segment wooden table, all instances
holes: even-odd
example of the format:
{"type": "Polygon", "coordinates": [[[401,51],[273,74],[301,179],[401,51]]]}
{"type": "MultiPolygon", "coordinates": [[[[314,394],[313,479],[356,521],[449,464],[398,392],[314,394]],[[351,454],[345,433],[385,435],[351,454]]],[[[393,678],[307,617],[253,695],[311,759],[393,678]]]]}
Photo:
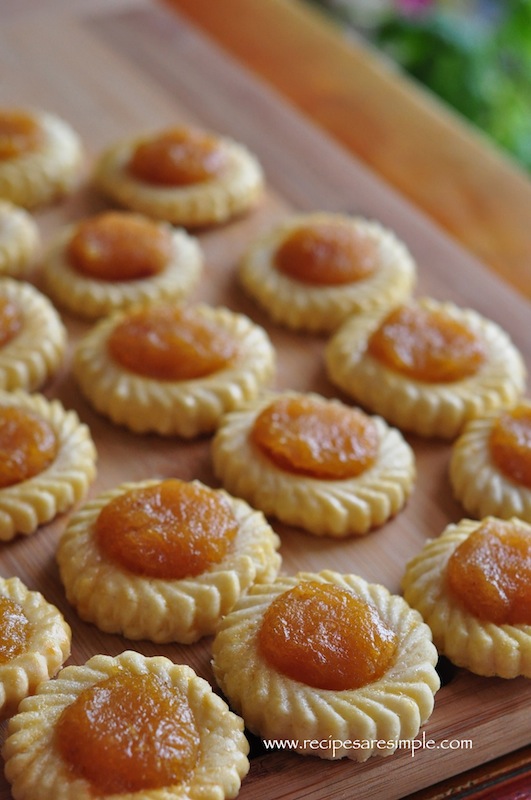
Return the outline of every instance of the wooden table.
{"type": "MultiPolygon", "coordinates": [[[[32,0],[3,0],[0,39],[0,104],[44,104],[68,118],[85,137],[90,157],[120,134],[169,124],[175,115],[229,132],[253,148],[264,163],[269,185],[264,204],[251,217],[200,236],[206,252],[208,279],[201,288],[200,299],[222,301],[256,317],[269,330],[282,357],[279,385],[330,391],[318,364],[323,342],[294,337],[271,326],[236,287],[231,274],[243,246],[254,234],[293,210],[321,207],[364,213],[391,225],[408,243],[422,266],[419,288],[474,305],[504,324],[531,364],[528,328],[531,273],[530,181],[476,134],[359,42],[351,40],[299,0],[172,0],[44,0],[36,10],[32,0]]],[[[358,797],[392,796],[381,788],[387,775],[394,799],[415,790],[414,800],[439,800],[458,788],[479,786],[500,776],[507,789],[492,796],[513,800],[505,778],[522,770],[531,759],[529,749],[507,752],[530,741],[526,705],[531,699],[528,681],[487,683],[462,674],[442,691],[433,723],[439,735],[449,719],[447,734],[464,737],[471,729],[479,744],[473,760],[458,752],[443,770],[426,752],[418,762],[423,780],[415,782],[413,762],[393,756],[389,765],[324,764],[290,755],[257,758],[242,790],[242,799],[358,797]],[[458,726],[454,728],[456,703],[461,706],[458,726]]],[[[120,432],[93,413],[81,399],[66,366],[48,391],[76,409],[91,426],[100,454],[99,476],[93,492],[120,480],[138,480],[151,474],[187,474],[213,481],[204,441],[184,446],[120,432]]],[[[335,547],[330,555],[332,567],[355,555],[367,577],[397,586],[392,556],[386,559],[386,548],[399,546],[398,557],[405,558],[416,544],[407,533],[415,525],[434,530],[460,513],[443,480],[448,448],[414,443],[422,466],[416,502],[376,537],[335,547]],[[369,557],[376,541],[382,546],[382,564],[374,565],[369,557]]],[[[77,632],[72,659],[80,661],[98,649],[117,653],[126,643],[119,637],[98,636],[90,626],[80,624],[66,605],[53,562],[54,543],[65,522],[59,519],[31,540],[12,543],[0,555],[2,575],[15,566],[65,612],[77,632]],[[35,573],[36,553],[44,560],[35,573]]],[[[45,242],[61,224],[99,209],[102,202],[85,189],[67,201],[37,214],[45,242]]],[[[308,563],[312,569],[320,564],[327,544],[306,539],[299,531],[282,531],[286,570],[308,563]]],[[[209,674],[208,642],[194,649],[168,648],[168,656],[188,660],[200,673],[209,674]]],[[[77,320],[66,318],[73,343],[85,328],[77,320]]],[[[0,800],[8,800],[8,790],[0,785],[0,800]]],[[[158,649],[142,642],[146,655],[158,649]]]]}

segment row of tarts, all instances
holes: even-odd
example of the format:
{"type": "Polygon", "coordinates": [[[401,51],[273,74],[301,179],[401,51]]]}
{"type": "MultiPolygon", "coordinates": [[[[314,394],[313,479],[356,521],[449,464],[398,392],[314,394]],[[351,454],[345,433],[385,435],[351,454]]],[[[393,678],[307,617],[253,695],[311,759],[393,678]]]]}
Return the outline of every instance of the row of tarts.
{"type": "Polygon", "coordinates": [[[221,136],[183,127],[120,142],[101,155],[94,172],[95,184],[122,207],[64,227],[39,259],[40,291],[28,280],[40,239],[29,210],[71,189],[78,180],[83,148],[68,124],[43,112],[0,111],[0,354],[1,540],[27,534],[75,505],[58,544],[57,559],[66,595],[82,619],[132,640],[188,643],[212,634],[213,674],[229,705],[188,667],[128,650],[116,658],[97,654],[84,665],[62,668],[70,652],[71,631],[58,610],[14,576],[0,583],[0,707],[10,719],[3,755],[16,799],[102,796],[235,797],[249,766],[244,727],[267,739],[297,739],[299,753],[358,760],[393,753],[399,740],[414,738],[433,710],[438,653],[481,675],[531,676],[531,404],[524,398],[526,370],[520,353],[501,327],[472,310],[413,295],[417,266],[402,241],[375,221],[324,212],[290,217],[256,240],[241,259],[240,284],[277,325],[329,336],[324,357],[331,382],[361,407],[310,392],[271,391],[277,356],[266,331],[241,313],[185,302],[202,275],[203,259],[199,242],[188,229],[227,221],[253,207],[264,187],[261,166],[246,148],[221,136]],[[401,511],[412,492],[416,475],[415,456],[403,432],[453,440],[450,473],[455,495],[470,515],[427,544],[405,569],[402,598],[355,575],[332,572],[281,575],[280,540],[266,518],[273,517],[317,536],[338,538],[365,535],[401,511]],[[89,429],[76,414],[38,392],[64,361],[68,338],[56,306],[95,323],[75,348],[71,365],[80,390],[99,413],[131,431],[189,438],[212,433],[211,458],[222,489],[174,478],[123,484],[86,501],[96,470],[96,451],[89,429]]]}

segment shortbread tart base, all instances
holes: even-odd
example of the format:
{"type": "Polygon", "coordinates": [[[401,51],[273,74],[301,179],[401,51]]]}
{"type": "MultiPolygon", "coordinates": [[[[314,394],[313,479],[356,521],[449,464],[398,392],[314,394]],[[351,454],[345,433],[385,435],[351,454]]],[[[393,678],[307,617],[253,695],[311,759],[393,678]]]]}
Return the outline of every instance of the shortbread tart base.
{"type": "Polygon", "coordinates": [[[45,255],[42,266],[46,291],[57,304],[79,317],[95,319],[136,304],[165,300],[184,300],[198,284],[203,268],[203,257],[198,241],[183,230],[171,228],[172,248],[171,258],[160,273],[143,279],[116,281],[97,280],[84,275],[69,264],[64,252],[77,227],[75,223],[63,230],[54,240],[45,255]]]}
{"type": "Polygon", "coordinates": [[[0,276],[6,275],[16,278],[27,278],[32,271],[35,265],[37,253],[39,249],[41,239],[38,227],[32,216],[24,209],[0,198],[0,276]]]}
{"type": "Polygon", "coordinates": [[[7,738],[3,748],[6,776],[12,787],[13,795],[20,800],[93,800],[94,793],[89,782],[83,778],[77,778],[58,752],[54,744],[55,725],[64,709],[76,699],[83,690],[114,675],[118,671],[125,671],[135,675],[151,674],[186,697],[201,737],[198,761],[190,776],[178,784],[119,795],[97,795],[102,800],[120,797],[130,800],[228,800],[235,797],[249,768],[247,756],[249,746],[243,732],[243,723],[212,690],[211,686],[188,666],[174,663],[162,656],[145,657],[136,652],[126,651],[115,657],[95,655],[84,666],[68,666],[61,671],[55,680],[41,685],[36,695],[24,701],[17,715],[10,720],[7,738]]]}
{"type": "Polygon", "coordinates": [[[20,331],[9,341],[0,348],[0,389],[11,391],[15,389],[22,389],[30,392],[41,388],[60,368],[65,357],[67,344],[67,332],[59,314],[48,298],[31,284],[11,278],[0,278],[0,296],[15,303],[21,315],[22,323],[20,331]]]}
{"type": "Polygon", "coordinates": [[[186,227],[196,227],[222,223],[248,210],[257,202],[263,191],[264,180],[261,166],[255,156],[243,145],[229,138],[217,136],[217,140],[228,157],[228,163],[220,174],[212,179],[182,187],[165,187],[140,181],[128,173],[127,166],[135,149],[146,137],[137,137],[120,141],[106,150],[100,157],[95,167],[94,176],[95,186],[122,206],[168,222],[186,227]]]}
{"type": "Polygon", "coordinates": [[[350,315],[376,310],[386,310],[400,303],[410,295],[416,280],[416,265],[404,244],[391,232],[378,223],[357,217],[321,212],[296,216],[288,219],[258,239],[245,254],[240,265],[239,278],[244,288],[267,312],[274,321],[292,329],[313,332],[329,332],[334,330],[350,315]],[[309,226],[313,224],[337,224],[358,229],[375,243],[377,267],[373,273],[364,279],[336,286],[315,285],[294,279],[278,270],[275,265],[275,253],[286,238],[301,226],[309,226]]]}
{"type": "Polygon", "coordinates": [[[390,755],[396,748],[399,739],[413,739],[433,711],[434,695],[441,684],[435,669],[437,654],[429,630],[417,612],[411,609],[401,597],[392,594],[382,585],[368,583],[358,576],[324,571],[316,574],[300,572],[297,576],[279,577],[274,583],[255,586],[223,620],[213,643],[213,667],[215,678],[233,708],[242,715],[248,728],[262,738],[298,740],[297,752],[327,759],[349,758],[356,761],[364,761],[370,757],[390,755]],[[398,649],[394,662],[380,679],[355,690],[336,691],[314,688],[285,676],[267,664],[258,649],[257,636],[266,609],[277,596],[306,580],[329,583],[352,592],[359,598],[375,606],[381,618],[398,636],[398,649]],[[310,745],[314,741],[330,743],[328,747],[315,748],[310,745]],[[386,741],[386,748],[377,748],[377,740],[386,741]],[[349,747],[350,742],[358,742],[360,747],[349,747]]]}
{"type": "Polygon", "coordinates": [[[382,313],[372,312],[348,319],[330,339],[325,356],[327,371],[332,382],[360,404],[383,417],[390,423],[403,430],[413,432],[425,437],[453,438],[459,434],[467,421],[493,409],[510,406],[521,396],[525,388],[526,369],[521,355],[504,330],[472,309],[463,309],[450,302],[441,302],[428,298],[421,298],[416,301],[421,308],[444,311],[451,317],[468,326],[484,340],[488,353],[487,359],[473,376],[450,383],[429,383],[410,378],[390,369],[366,352],[368,338],[378,327],[382,319],[382,313]]]}
{"type": "MultiPolygon", "coordinates": [[[[452,596],[446,586],[445,574],[448,561],[454,551],[482,522],[464,518],[456,524],[450,524],[438,538],[428,541],[423,548],[407,565],[402,584],[404,597],[411,606],[419,611],[432,631],[434,643],[440,652],[456,665],[482,676],[497,676],[508,679],[523,675],[531,678],[531,625],[500,625],[479,619],[467,611],[452,596]]],[[[527,524],[514,519],[520,526],[527,524]]]]}
{"type": "Polygon", "coordinates": [[[0,162],[0,197],[25,208],[32,208],[49,202],[73,190],[79,181],[84,157],[83,149],[79,136],[68,123],[57,116],[43,111],[32,111],[31,116],[40,126],[44,135],[44,141],[41,147],[34,151],[0,162]]]}
{"type": "Polygon", "coordinates": [[[233,361],[223,369],[202,378],[179,381],[161,381],[135,374],[121,367],[107,352],[107,340],[115,325],[124,318],[124,312],[118,312],[100,321],[79,343],[74,354],[73,371],[83,393],[96,410],[116,424],[125,426],[136,433],[156,432],[161,435],[175,435],[185,438],[191,438],[215,429],[222,415],[258,395],[261,388],[269,383],[276,371],[276,354],[265,330],[245,316],[221,307],[213,308],[202,304],[194,307],[200,316],[221,326],[239,342],[238,352],[233,361]]]}
{"type": "Polygon", "coordinates": [[[470,515],[479,519],[490,516],[506,519],[517,517],[531,523],[531,489],[504,474],[491,459],[489,440],[493,426],[501,412],[495,410],[467,423],[462,433],[453,445],[449,467],[449,475],[454,495],[470,515]]]}
{"type": "MultiPolygon", "coordinates": [[[[378,432],[380,443],[376,463],[356,477],[340,480],[320,479],[294,473],[279,467],[251,441],[249,435],[256,418],[279,394],[268,391],[241,409],[226,415],[222,420],[212,442],[212,457],[215,473],[227,490],[234,495],[244,498],[255,507],[287,524],[300,527],[314,535],[340,538],[353,535],[362,535],[385,522],[403,507],[413,488],[416,473],[414,453],[398,430],[389,427],[382,418],[372,417],[378,432]]],[[[297,396],[296,392],[285,392],[289,396],[297,396]]]]}
{"type": "Polygon", "coordinates": [[[30,410],[42,417],[51,427],[58,440],[58,451],[55,459],[48,468],[33,477],[14,485],[0,489],[0,541],[9,541],[18,533],[26,535],[34,533],[40,525],[49,522],[84,498],[96,474],[96,451],[88,426],[80,422],[78,415],[72,410],[66,410],[58,400],[50,400],[39,394],[31,395],[21,391],[0,392],[0,407],[19,407],[30,410]]]}
{"type": "Polygon", "coordinates": [[[261,513],[250,508],[246,503],[218,490],[229,503],[238,524],[238,531],[232,546],[221,562],[198,576],[173,580],[139,576],[112,563],[98,548],[94,533],[97,518],[102,508],[113,499],[128,491],[158,484],[159,480],[149,480],[137,483],[126,483],[90,501],[72,517],[58,544],[57,559],[67,598],[82,619],[94,623],[101,630],[111,633],[121,633],[130,640],[146,639],[157,643],[170,642],[190,643],[214,632],[221,617],[231,609],[241,595],[254,583],[273,580],[280,568],[279,539],[261,513]]]}
{"type": "Polygon", "coordinates": [[[28,640],[24,651],[9,660],[0,662],[0,718],[8,716],[15,712],[21,700],[35,691],[38,684],[53,677],[66,660],[70,654],[71,634],[70,628],[57,608],[51,604],[38,592],[29,590],[18,577],[0,578],[0,596],[16,603],[20,606],[29,624],[28,640]]]}

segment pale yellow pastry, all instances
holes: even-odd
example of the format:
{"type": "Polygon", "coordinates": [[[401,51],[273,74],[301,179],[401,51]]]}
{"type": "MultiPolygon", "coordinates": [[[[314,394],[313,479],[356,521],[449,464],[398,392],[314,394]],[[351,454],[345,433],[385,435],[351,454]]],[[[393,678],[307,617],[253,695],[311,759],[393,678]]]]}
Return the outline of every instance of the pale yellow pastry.
{"type": "Polygon", "coordinates": [[[116,656],[96,655],[83,665],[63,668],[55,680],[41,684],[36,695],[22,702],[18,714],[9,721],[7,738],[2,750],[7,778],[12,787],[13,796],[21,800],[115,800],[120,797],[130,800],[223,800],[236,797],[249,768],[247,740],[244,735],[242,722],[212,690],[211,686],[187,665],[177,664],[162,656],[146,657],[136,652],[126,651],[116,656]]]}
{"type": "Polygon", "coordinates": [[[324,571],[277,578],[274,583],[255,586],[223,620],[213,643],[213,669],[216,680],[233,708],[242,715],[249,730],[265,739],[297,740],[296,752],[326,759],[348,758],[363,762],[372,756],[387,756],[394,752],[400,740],[413,739],[432,713],[435,694],[440,684],[435,667],[437,655],[429,629],[400,596],[391,594],[383,585],[369,583],[355,575],[324,571]]]}
{"type": "Polygon", "coordinates": [[[50,400],[39,394],[28,394],[20,390],[8,393],[0,391],[0,541],[10,540],[18,533],[26,535],[34,533],[40,525],[49,522],[84,498],[95,475],[96,450],[87,426],[82,424],[74,411],[65,409],[58,400],[50,400]]]}
{"type": "Polygon", "coordinates": [[[472,309],[461,308],[450,302],[440,302],[430,298],[419,298],[408,302],[386,314],[368,313],[348,319],[332,337],[326,349],[326,364],[329,376],[333,383],[361,404],[399,428],[427,437],[452,438],[459,434],[467,421],[493,409],[511,406],[522,395],[525,387],[526,369],[521,355],[504,330],[472,309]]]}
{"type": "Polygon", "coordinates": [[[123,484],[90,501],[71,518],[58,545],[57,558],[67,597],[84,620],[95,623],[102,631],[122,634],[130,639],[189,643],[214,632],[221,617],[231,609],[241,595],[253,584],[274,579],[280,566],[279,540],[261,513],[221,490],[214,490],[197,481],[188,483],[174,478],[123,484]]]}
{"type": "Polygon", "coordinates": [[[30,274],[35,264],[37,254],[40,244],[40,235],[38,227],[32,216],[24,209],[0,198],[0,276],[8,275],[17,278],[25,278],[30,274]]]}
{"type": "Polygon", "coordinates": [[[250,209],[262,194],[264,180],[261,167],[255,156],[243,145],[227,137],[186,126],[181,126],[140,136],[126,138],[108,148],[100,157],[96,165],[94,178],[96,186],[112,199],[127,208],[186,227],[193,227],[221,223],[250,209]]]}
{"type": "Polygon", "coordinates": [[[438,538],[428,541],[421,551],[408,563],[403,580],[404,597],[410,605],[418,610],[432,630],[434,642],[440,652],[445,655],[455,664],[480,675],[512,678],[522,675],[531,678],[531,525],[519,519],[502,520],[494,517],[487,517],[480,521],[465,519],[449,525],[438,538]]]}
{"type": "Polygon", "coordinates": [[[67,227],[56,236],[45,255],[42,266],[46,290],[56,303],[81,317],[94,319],[135,304],[166,299],[179,301],[187,297],[196,286],[203,268],[203,258],[199,242],[184,231],[141,215],[125,212],[105,212],[67,227]]]}
{"type": "Polygon", "coordinates": [[[243,256],[239,271],[240,281],[247,292],[264,308],[274,321],[290,328],[318,332],[335,330],[349,315],[392,308],[410,295],[416,279],[416,265],[404,244],[391,232],[377,222],[337,213],[316,212],[290,217],[257,239],[243,256]]]}
{"type": "Polygon", "coordinates": [[[531,401],[524,399],[510,409],[492,411],[468,423],[463,432],[453,445],[449,469],[450,478],[454,494],[469,514],[478,518],[493,516],[503,518],[518,517],[531,523],[531,401]]]}
{"type": "Polygon", "coordinates": [[[15,712],[21,700],[35,691],[38,684],[53,677],[70,655],[71,632],[61,613],[38,592],[29,590],[18,577],[0,578],[0,718],[6,717],[15,712]]]}
{"type": "Polygon", "coordinates": [[[74,354],[73,370],[82,391],[97,411],[137,433],[153,432],[190,438],[214,430],[222,415],[256,396],[274,375],[276,362],[274,349],[265,331],[245,316],[222,307],[215,308],[202,304],[184,308],[171,303],[155,303],[116,313],[98,323],[79,343],[74,354]]]}
{"type": "Polygon", "coordinates": [[[5,108],[0,110],[0,197],[26,208],[32,208],[49,202],[72,190],[79,182],[83,159],[83,149],[79,136],[68,123],[56,115],[40,110],[34,110],[5,108]]]}
{"type": "Polygon", "coordinates": [[[336,400],[329,400],[312,393],[283,392],[265,394],[240,410],[227,414],[222,420],[212,442],[212,458],[216,474],[228,491],[247,500],[252,505],[288,524],[298,526],[315,535],[337,537],[363,534],[384,523],[403,507],[412,490],[415,477],[415,461],[413,452],[398,430],[390,428],[382,418],[369,416],[336,400]]]}
{"type": "Polygon", "coordinates": [[[39,389],[54,376],[62,365],[65,357],[67,344],[67,334],[66,329],[57,311],[48,298],[31,284],[4,276],[0,281],[0,389],[6,390],[23,389],[29,391],[39,389]]]}

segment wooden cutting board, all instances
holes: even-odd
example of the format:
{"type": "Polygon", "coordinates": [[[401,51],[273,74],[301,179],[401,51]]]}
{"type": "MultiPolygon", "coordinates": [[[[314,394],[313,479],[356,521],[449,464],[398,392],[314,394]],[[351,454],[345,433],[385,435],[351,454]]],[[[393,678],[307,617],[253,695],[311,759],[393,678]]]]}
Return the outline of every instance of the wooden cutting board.
{"type": "MultiPolygon", "coordinates": [[[[528,335],[530,304],[463,251],[392,190],[179,17],[141,0],[124,8],[96,3],[93,13],[36,14],[13,19],[0,28],[0,106],[39,106],[62,115],[81,133],[87,148],[87,176],[96,153],[120,136],[150,131],[179,122],[193,122],[242,140],[258,155],[265,169],[268,187],[263,203],[249,215],[223,227],[198,234],[206,256],[205,276],[192,299],[223,305],[247,314],[267,329],[278,352],[279,368],[275,387],[317,391],[329,397],[337,394],[326,378],[323,362],[324,338],[287,332],[273,325],[241,291],[236,280],[236,263],[252,238],[291,212],[321,210],[353,212],[377,220],[393,229],[407,244],[420,265],[417,292],[471,306],[504,326],[531,365],[531,348],[528,335]]],[[[462,670],[449,669],[423,736],[436,742],[432,750],[427,747],[358,765],[348,761],[332,763],[282,752],[265,754],[258,748],[239,797],[260,800],[280,798],[380,797],[395,799],[529,743],[530,681],[479,678],[462,670]]],[[[437,536],[447,523],[459,520],[464,512],[452,498],[447,475],[450,445],[408,437],[418,459],[418,483],[406,508],[395,519],[363,539],[338,542],[318,539],[273,523],[282,538],[283,571],[290,574],[299,569],[352,571],[397,591],[405,563],[429,537],[437,536]]],[[[98,477],[91,491],[92,496],[123,481],[155,477],[197,478],[217,486],[212,470],[208,436],[192,442],[132,435],[93,413],[78,392],[67,363],[46,391],[80,414],[90,427],[98,449],[98,477]]],[[[54,557],[57,540],[67,521],[66,515],[27,538],[0,545],[0,572],[5,577],[15,574],[61,609],[74,630],[71,663],[81,663],[97,652],[116,654],[131,646],[147,655],[160,654],[190,665],[201,675],[212,681],[209,639],[192,646],[158,646],[107,635],[80,621],[65,600],[54,557]]],[[[45,243],[63,224],[107,207],[88,182],[74,196],[36,215],[45,243]]],[[[64,314],[72,345],[90,326],[64,314]]],[[[11,798],[8,785],[0,779],[0,800],[11,798]]]]}

